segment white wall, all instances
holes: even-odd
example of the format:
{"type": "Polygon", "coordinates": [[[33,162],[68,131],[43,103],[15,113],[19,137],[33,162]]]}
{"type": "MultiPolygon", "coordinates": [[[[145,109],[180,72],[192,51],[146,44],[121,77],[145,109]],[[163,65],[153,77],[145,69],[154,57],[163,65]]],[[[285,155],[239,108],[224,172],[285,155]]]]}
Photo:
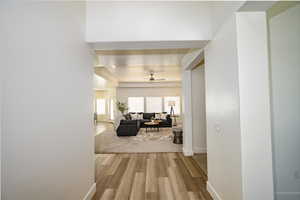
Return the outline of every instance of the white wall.
{"type": "Polygon", "coordinates": [[[108,42],[113,41],[163,41],[192,40],[207,40],[211,38],[210,15],[208,3],[202,2],[127,2],[97,2],[89,1],[87,8],[87,41],[91,42],[104,41],[108,42]]]}
{"type": "Polygon", "coordinates": [[[206,153],[206,113],[205,106],[206,108],[205,99],[205,75],[204,66],[202,65],[192,70],[192,99],[193,129],[193,152],[196,153],[206,153]]]}
{"type": "Polygon", "coordinates": [[[270,96],[269,73],[269,60],[268,47],[267,24],[266,12],[241,12],[236,14],[237,34],[238,61],[240,108],[241,145],[242,159],[242,170],[243,200],[250,200],[254,199],[261,200],[267,199],[271,200],[274,199],[273,180],[272,155],[271,134],[270,96]],[[263,180],[261,178],[263,173],[263,180]]]}
{"type": "Polygon", "coordinates": [[[214,36],[222,26],[222,24],[228,20],[232,15],[235,12],[241,7],[242,7],[245,2],[246,1],[212,1],[210,2],[211,12],[211,21],[212,35],[214,36]]]}
{"type": "MultiPolygon", "coordinates": [[[[2,132],[3,124],[2,119],[3,121],[3,115],[2,117],[3,113],[3,80],[4,76],[3,75],[4,71],[3,67],[0,67],[0,200],[1,200],[1,194],[2,190],[1,189],[2,187],[1,182],[2,178],[1,174],[2,162],[2,132]]],[[[0,54],[2,54],[2,52],[0,49],[0,54]]]]}
{"type": "Polygon", "coordinates": [[[31,2],[12,6],[2,4],[0,13],[1,35],[1,65],[6,67],[4,91],[4,110],[2,148],[3,157],[2,162],[2,200],[23,199],[37,199],[50,200],[59,199],[68,200],[83,199],[94,183],[94,135],[92,123],[93,73],[92,64],[93,59],[85,42],[85,3],[35,3],[31,2]]]}
{"type": "Polygon", "coordinates": [[[271,69],[272,99],[273,141],[275,172],[275,191],[278,200],[293,200],[300,199],[300,161],[299,157],[300,147],[300,67],[300,37],[299,39],[300,31],[299,21],[300,17],[300,4],[274,17],[269,20],[270,40],[271,64],[271,69]]]}
{"type": "Polygon", "coordinates": [[[266,14],[263,12],[242,12],[236,14],[226,21],[205,49],[206,68],[205,69],[206,91],[207,128],[208,174],[208,191],[217,199],[232,200],[273,199],[272,155],[271,146],[271,135],[269,83],[267,37],[267,27],[266,14]],[[261,179],[262,173],[265,177],[258,182],[257,180],[261,179]]]}
{"type": "Polygon", "coordinates": [[[218,198],[224,200],[242,200],[242,194],[241,159],[241,142],[239,112],[239,96],[237,50],[236,33],[236,26],[235,19],[232,15],[220,29],[213,40],[209,43],[205,49],[205,78],[207,132],[208,173],[208,188],[211,194],[214,194],[216,199],[218,198]]]}
{"type": "Polygon", "coordinates": [[[103,90],[107,88],[107,83],[108,81],[102,77],[96,74],[94,74],[93,77],[93,88],[96,90],[103,90]]]}

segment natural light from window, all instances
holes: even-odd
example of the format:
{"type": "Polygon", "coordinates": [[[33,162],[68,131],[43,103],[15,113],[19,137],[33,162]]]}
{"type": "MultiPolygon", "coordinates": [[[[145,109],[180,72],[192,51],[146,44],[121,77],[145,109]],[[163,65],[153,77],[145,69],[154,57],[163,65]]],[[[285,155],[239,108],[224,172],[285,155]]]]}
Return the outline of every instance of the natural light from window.
{"type": "Polygon", "coordinates": [[[97,114],[100,115],[105,115],[106,113],[106,100],[104,99],[97,99],[97,114]]]}
{"type": "Polygon", "coordinates": [[[146,97],[146,108],[147,112],[156,113],[161,113],[162,111],[162,97],[146,97]]]}
{"type": "Polygon", "coordinates": [[[144,97],[128,97],[128,112],[144,112],[144,97]]]}
{"type": "Polygon", "coordinates": [[[114,105],[115,107],[114,101],[115,100],[111,99],[110,104],[110,119],[113,120],[114,120],[114,105]]]}

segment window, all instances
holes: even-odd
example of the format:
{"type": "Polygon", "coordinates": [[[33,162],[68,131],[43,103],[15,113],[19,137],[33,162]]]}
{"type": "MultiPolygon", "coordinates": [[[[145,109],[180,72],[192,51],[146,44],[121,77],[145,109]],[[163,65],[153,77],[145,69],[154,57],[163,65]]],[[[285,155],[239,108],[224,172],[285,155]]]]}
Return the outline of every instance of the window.
{"type": "Polygon", "coordinates": [[[110,119],[113,120],[114,120],[114,108],[115,104],[114,106],[114,101],[115,100],[111,99],[110,104],[110,119]]]}
{"type": "Polygon", "coordinates": [[[162,112],[162,97],[147,97],[146,100],[146,108],[147,112],[151,112],[160,113],[162,112]]]}
{"type": "Polygon", "coordinates": [[[164,97],[164,111],[170,113],[172,103],[174,106],[173,105],[174,112],[175,115],[180,115],[181,106],[180,103],[180,98],[179,96],[175,97],[177,96],[173,97],[164,97]]]}
{"type": "Polygon", "coordinates": [[[100,115],[105,115],[106,113],[106,103],[105,99],[97,99],[97,114],[100,115]]]}
{"type": "Polygon", "coordinates": [[[128,108],[129,108],[128,112],[144,112],[144,97],[128,97],[128,108]]]}

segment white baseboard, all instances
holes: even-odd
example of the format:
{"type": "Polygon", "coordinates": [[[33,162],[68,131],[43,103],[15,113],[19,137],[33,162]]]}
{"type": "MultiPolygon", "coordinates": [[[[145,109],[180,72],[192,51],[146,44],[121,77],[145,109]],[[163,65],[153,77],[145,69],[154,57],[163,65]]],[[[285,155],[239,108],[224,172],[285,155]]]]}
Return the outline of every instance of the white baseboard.
{"type": "Polygon", "coordinates": [[[207,153],[207,149],[205,148],[197,147],[193,147],[193,152],[196,153],[207,153]]]}
{"type": "Polygon", "coordinates": [[[276,199],[279,200],[299,200],[300,198],[300,192],[276,192],[276,199]]]}
{"type": "Polygon", "coordinates": [[[188,150],[184,148],[183,149],[183,154],[186,156],[193,156],[194,154],[193,150],[188,150]]]}
{"type": "Polygon", "coordinates": [[[91,200],[95,194],[96,192],[96,183],[94,183],[91,187],[88,192],[85,196],[83,200],[91,200]]]}
{"type": "Polygon", "coordinates": [[[214,200],[222,200],[220,196],[216,191],[212,185],[207,181],[207,190],[211,196],[214,200]]]}

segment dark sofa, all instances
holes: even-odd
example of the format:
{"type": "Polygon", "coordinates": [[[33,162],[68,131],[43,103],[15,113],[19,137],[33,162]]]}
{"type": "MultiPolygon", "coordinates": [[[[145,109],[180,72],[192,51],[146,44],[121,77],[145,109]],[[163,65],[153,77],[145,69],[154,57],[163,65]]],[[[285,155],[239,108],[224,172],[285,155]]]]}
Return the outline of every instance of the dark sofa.
{"type": "MultiPolygon", "coordinates": [[[[144,119],[140,120],[140,124],[141,128],[145,128],[146,127],[144,123],[147,122],[151,121],[152,120],[150,119],[155,117],[155,113],[143,113],[143,118],[144,119]]],[[[162,120],[162,122],[160,122],[159,127],[172,127],[172,119],[169,114],[166,116],[166,120],[162,120]]]]}
{"type": "Polygon", "coordinates": [[[120,123],[119,127],[117,129],[117,135],[120,136],[136,136],[140,128],[140,120],[121,120],[120,123]]]}
{"type": "MultiPolygon", "coordinates": [[[[125,116],[126,118],[125,120],[121,120],[120,123],[119,127],[117,129],[117,135],[120,136],[136,136],[140,128],[144,128],[147,126],[143,123],[151,121],[151,119],[155,117],[155,113],[142,113],[143,115],[143,119],[137,120],[132,120],[129,113],[125,116]]],[[[162,120],[162,121],[159,125],[160,128],[167,127],[172,127],[172,119],[170,115],[166,115],[166,120],[162,120]]]]}

